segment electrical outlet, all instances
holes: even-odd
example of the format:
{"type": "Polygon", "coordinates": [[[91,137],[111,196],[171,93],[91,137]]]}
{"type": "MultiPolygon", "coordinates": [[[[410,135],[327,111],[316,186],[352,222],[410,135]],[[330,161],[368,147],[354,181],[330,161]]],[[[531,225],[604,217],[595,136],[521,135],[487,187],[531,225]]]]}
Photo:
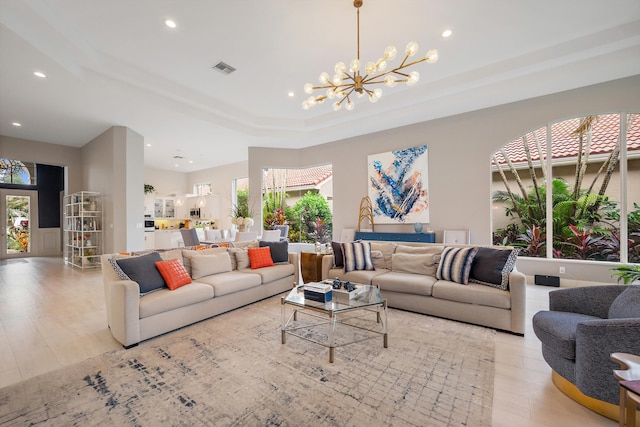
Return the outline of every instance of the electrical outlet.
{"type": "Polygon", "coordinates": [[[566,267],[562,266],[560,267],[559,268],[559,273],[561,274],[565,274],[565,268],[566,267]]]}

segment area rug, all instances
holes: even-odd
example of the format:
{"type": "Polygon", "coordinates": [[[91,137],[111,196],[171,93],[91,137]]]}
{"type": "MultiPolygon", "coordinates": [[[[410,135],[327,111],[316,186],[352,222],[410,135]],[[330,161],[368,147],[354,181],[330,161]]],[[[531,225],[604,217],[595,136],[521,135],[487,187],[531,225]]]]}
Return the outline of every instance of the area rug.
{"type": "Polygon", "coordinates": [[[171,426],[491,426],[495,331],[480,327],[398,310],[388,309],[389,347],[385,349],[380,338],[337,348],[334,364],[328,362],[328,349],[296,337],[288,337],[286,345],[281,344],[280,331],[281,308],[279,297],[274,297],[147,341],[129,350],[117,350],[0,390],[0,425],[103,426],[171,426]]]}

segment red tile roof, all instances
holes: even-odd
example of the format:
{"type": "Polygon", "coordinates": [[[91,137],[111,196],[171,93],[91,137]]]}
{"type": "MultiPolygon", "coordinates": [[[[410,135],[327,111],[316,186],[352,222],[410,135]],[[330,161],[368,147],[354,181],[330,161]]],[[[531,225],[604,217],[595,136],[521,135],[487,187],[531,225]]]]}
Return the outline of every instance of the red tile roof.
{"type": "MultiPolygon", "coordinates": [[[[599,115],[592,127],[591,138],[591,155],[605,155],[610,153],[616,145],[619,136],[620,126],[620,114],[599,115]]],[[[579,118],[556,123],[552,125],[552,154],[554,159],[571,158],[577,157],[579,148],[579,136],[574,133],[580,122],[579,118]]],[[[546,157],[546,126],[525,135],[530,151],[531,156],[533,160],[540,160],[540,155],[537,148],[536,137],[539,141],[542,157],[546,157]]],[[[628,125],[627,138],[627,151],[640,153],[640,114],[633,114],[628,125]]],[[[513,163],[528,162],[521,137],[504,146],[503,149],[513,163]]],[[[505,164],[505,159],[499,151],[494,155],[498,163],[505,164]]],[[[586,134],[582,144],[586,144],[586,134]]]]}
{"type": "Polygon", "coordinates": [[[268,169],[265,174],[263,180],[264,186],[268,191],[271,190],[274,184],[273,178],[275,177],[275,184],[276,188],[282,188],[282,179],[286,176],[286,188],[292,190],[299,188],[311,187],[316,186],[330,178],[332,175],[332,165],[324,165],[320,166],[301,169],[268,169]]]}

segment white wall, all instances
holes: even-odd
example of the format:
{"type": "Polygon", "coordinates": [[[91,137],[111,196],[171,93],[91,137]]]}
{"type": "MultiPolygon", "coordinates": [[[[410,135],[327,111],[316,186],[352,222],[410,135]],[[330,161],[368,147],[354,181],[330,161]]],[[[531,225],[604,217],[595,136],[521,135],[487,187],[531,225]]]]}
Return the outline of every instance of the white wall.
{"type": "Polygon", "coordinates": [[[83,169],[83,190],[96,191],[103,194],[104,252],[144,250],[144,230],[143,226],[144,210],[144,140],[142,136],[125,127],[118,126],[110,128],[81,148],[83,169]]]}
{"type": "MultiPolygon", "coordinates": [[[[334,232],[338,233],[343,228],[352,228],[357,225],[359,204],[362,197],[367,195],[367,155],[425,144],[429,146],[429,185],[431,209],[429,227],[436,231],[438,241],[442,240],[442,229],[470,228],[472,244],[491,244],[491,183],[490,156],[497,149],[521,134],[544,125],[548,122],[586,115],[625,110],[632,112],[640,112],[640,75],[606,83],[422,123],[298,150],[254,147],[249,149],[250,197],[260,193],[260,173],[264,167],[302,167],[329,163],[333,164],[334,192],[334,232]]],[[[567,264],[567,275],[595,280],[611,281],[607,265],[581,269],[567,264]]],[[[517,267],[528,274],[557,274],[558,267],[555,261],[530,262],[521,257],[517,267]]],[[[376,231],[412,231],[412,225],[378,225],[376,231]]]]}
{"type": "Polygon", "coordinates": [[[155,195],[162,197],[181,194],[191,193],[193,187],[188,185],[188,174],[183,172],[169,171],[146,167],[144,169],[144,184],[148,184],[153,186],[155,190],[155,195]]]}

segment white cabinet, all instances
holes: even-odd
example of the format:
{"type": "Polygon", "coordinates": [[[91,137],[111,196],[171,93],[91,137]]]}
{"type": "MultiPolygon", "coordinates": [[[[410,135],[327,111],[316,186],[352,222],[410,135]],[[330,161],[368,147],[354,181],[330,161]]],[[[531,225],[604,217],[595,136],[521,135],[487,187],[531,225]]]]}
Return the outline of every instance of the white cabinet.
{"type": "Polygon", "coordinates": [[[154,213],[154,208],[155,196],[151,194],[144,196],[144,210],[145,214],[150,214],[154,213]]]}
{"type": "Polygon", "coordinates": [[[166,249],[177,248],[183,246],[182,241],[182,236],[180,231],[170,230],[159,230],[152,233],[145,233],[148,234],[154,234],[155,244],[155,249],[166,249]]]}
{"type": "Polygon", "coordinates": [[[185,205],[187,206],[186,210],[187,218],[190,217],[189,213],[192,208],[200,208],[200,219],[205,220],[216,219],[220,218],[220,195],[208,195],[206,196],[202,196],[202,199],[204,202],[203,206],[200,202],[201,197],[191,197],[187,198],[185,205]]]}
{"type": "Polygon", "coordinates": [[[167,219],[175,218],[175,198],[154,198],[154,215],[156,219],[169,218],[167,219]]]}
{"type": "Polygon", "coordinates": [[[145,237],[145,250],[152,250],[156,248],[155,243],[155,232],[146,232],[144,233],[145,237]]]}
{"type": "Polygon", "coordinates": [[[64,196],[64,256],[65,262],[82,269],[86,268],[99,267],[103,241],[103,227],[102,210],[103,202],[101,193],[85,191],[64,196]]]}

